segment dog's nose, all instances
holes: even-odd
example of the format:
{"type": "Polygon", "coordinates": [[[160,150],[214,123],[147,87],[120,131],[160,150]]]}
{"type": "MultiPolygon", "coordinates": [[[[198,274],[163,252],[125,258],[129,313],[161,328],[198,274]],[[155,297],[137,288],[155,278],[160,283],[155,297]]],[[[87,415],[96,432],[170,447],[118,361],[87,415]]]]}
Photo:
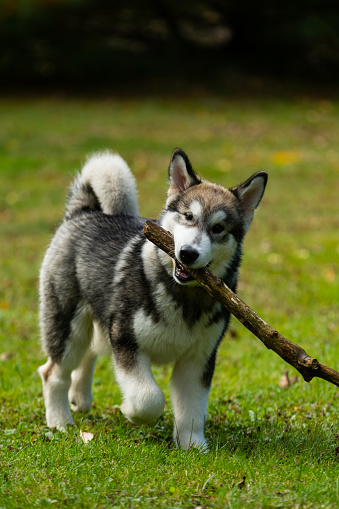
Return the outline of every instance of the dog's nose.
{"type": "Polygon", "coordinates": [[[183,264],[188,266],[192,264],[196,261],[199,256],[199,252],[195,249],[187,245],[184,245],[180,250],[180,260],[183,264]]]}

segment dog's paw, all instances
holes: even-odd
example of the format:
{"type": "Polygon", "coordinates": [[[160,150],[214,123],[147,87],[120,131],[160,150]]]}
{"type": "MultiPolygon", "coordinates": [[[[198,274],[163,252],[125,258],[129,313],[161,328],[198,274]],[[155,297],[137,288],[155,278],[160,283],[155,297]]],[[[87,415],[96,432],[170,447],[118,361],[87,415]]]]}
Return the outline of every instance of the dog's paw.
{"type": "Polygon", "coordinates": [[[68,400],[73,411],[90,411],[92,404],[93,397],[92,394],[91,385],[84,383],[84,379],[76,375],[76,370],[72,375],[72,382],[68,392],[68,400]]]}
{"type": "Polygon", "coordinates": [[[141,412],[137,412],[133,406],[130,402],[124,402],[120,405],[120,409],[123,414],[128,420],[130,422],[136,425],[140,425],[148,423],[157,418],[158,417],[153,417],[149,415],[146,413],[141,412]]]}
{"type": "Polygon", "coordinates": [[[182,434],[177,434],[174,438],[176,446],[181,449],[186,450],[193,448],[198,450],[203,453],[207,453],[209,450],[208,444],[203,434],[181,433],[182,434]]]}
{"type": "Polygon", "coordinates": [[[66,416],[64,417],[53,415],[49,413],[46,414],[47,427],[61,431],[66,431],[68,426],[72,426],[75,425],[75,421],[73,419],[71,415],[66,416]]]}
{"type": "Polygon", "coordinates": [[[157,401],[153,401],[153,405],[149,404],[139,408],[130,401],[126,400],[122,403],[120,407],[121,411],[128,420],[134,424],[139,425],[152,422],[160,418],[164,410],[165,398],[161,392],[161,397],[159,397],[157,401]]]}
{"type": "Polygon", "coordinates": [[[92,404],[92,395],[86,397],[81,394],[75,394],[70,392],[68,396],[69,402],[72,410],[75,411],[82,411],[89,412],[91,408],[92,404]]]}
{"type": "Polygon", "coordinates": [[[51,429],[57,430],[61,432],[68,432],[66,431],[74,426],[75,426],[75,422],[73,421],[74,422],[70,422],[65,425],[47,426],[51,429]]]}

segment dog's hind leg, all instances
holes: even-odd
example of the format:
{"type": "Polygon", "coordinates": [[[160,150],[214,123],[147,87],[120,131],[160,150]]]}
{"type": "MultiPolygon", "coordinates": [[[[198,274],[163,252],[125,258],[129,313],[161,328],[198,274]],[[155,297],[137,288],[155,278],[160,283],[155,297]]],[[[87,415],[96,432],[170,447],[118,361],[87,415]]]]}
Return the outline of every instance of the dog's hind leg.
{"type": "Polygon", "coordinates": [[[95,365],[97,356],[90,347],[88,348],[78,368],[73,371],[71,377],[71,386],[69,390],[68,397],[72,410],[77,411],[81,410],[85,411],[89,411],[92,405],[92,383],[95,365]]]}
{"type": "Polygon", "coordinates": [[[123,395],[123,401],[121,405],[121,411],[129,421],[135,424],[141,424],[153,421],[159,418],[164,410],[165,402],[165,398],[161,390],[154,380],[150,361],[147,355],[139,351],[136,353],[133,365],[130,365],[119,362],[119,356],[115,356],[115,372],[117,380],[123,395]]]}
{"type": "MultiPolygon", "coordinates": [[[[68,394],[71,383],[71,377],[72,371],[78,367],[89,347],[92,335],[92,318],[85,306],[78,306],[69,326],[69,333],[64,345],[63,351],[61,355],[56,356],[55,351],[46,340],[46,349],[50,356],[46,364],[42,366],[38,370],[43,382],[43,392],[45,401],[47,425],[50,427],[56,427],[62,429],[68,424],[74,424],[68,402],[68,394]]],[[[55,335],[57,321],[49,320],[49,327],[44,327],[44,334],[49,333],[55,335]]],[[[58,317],[60,323],[60,313],[58,317]]]]}
{"type": "Polygon", "coordinates": [[[108,336],[104,332],[98,323],[94,321],[93,324],[93,336],[91,344],[87,351],[86,351],[78,368],[73,371],[71,377],[72,381],[68,396],[72,411],[82,410],[89,411],[92,404],[92,382],[96,360],[98,355],[109,355],[112,351],[108,336]]]}
{"type": "Polygon", "coordinates": [[[68,403],[67,395],[71,379],[70,377],[71,373],[69,369],[65,369],[62,363],[60,364],[54,363],[50,357],[46,364],[42,365],[38,370],[42,380],[43,386],[43,392],[45,404],[47,426],[51,428],[57,428],[61,430],[65,429],[66,425],[74,423],[68,403]]]}

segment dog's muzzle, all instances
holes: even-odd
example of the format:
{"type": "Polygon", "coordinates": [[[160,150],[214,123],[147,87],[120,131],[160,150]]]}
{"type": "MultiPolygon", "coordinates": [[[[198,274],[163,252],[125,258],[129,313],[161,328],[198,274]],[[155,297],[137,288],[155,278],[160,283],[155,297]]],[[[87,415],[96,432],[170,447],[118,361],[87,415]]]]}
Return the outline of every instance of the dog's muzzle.
{"type": "Polygon", "coordinates": [[[193,281],[194,278],[187,273],[185,267],[183,267],[180,263],[176,261],[175,264],[175,278],[181,283],[188,283],[189,281],[193,281]]]}
{"type": "Polygon", "coordinates": [[[188,245],[185,245],[181,247],[178,258],[180,260],[175,262],[175,276],[177,280],[181,283],[187,283],[195,279],[187,273],[185,266],[190,267],[197,260],[199,256],[199,252],[195,249],[188,245]]]}
{"type": "Polygon", "coordinates": [[[179,255],[180,262],[189,267],[190,266],[197,260],[199,256],[199,252],[195,249],[188,245],[184,245],[180,250],[179,255]]]}
{"type": "Polygon", "coordinates": [[[181,283],[186,283],[192,281],[194,278],[188,274],[188,273],[184,267],[177,261],[175,263],[175,278],[181,283]]]}

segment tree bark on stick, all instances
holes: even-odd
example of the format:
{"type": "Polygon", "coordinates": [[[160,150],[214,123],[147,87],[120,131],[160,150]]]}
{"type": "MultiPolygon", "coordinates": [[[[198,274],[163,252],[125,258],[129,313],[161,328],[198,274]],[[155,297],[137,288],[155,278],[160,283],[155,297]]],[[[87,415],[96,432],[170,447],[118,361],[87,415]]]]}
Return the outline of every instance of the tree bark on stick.
{"type": "MultiPolygon", "coordinates": [[[[217,300],[237,318],[241,323],[264,343],[267,348],[272,350],[288,363],[300,372],[306,382],[310,382],[315,377],[321,378],[339,387],[339,372],[321,363],[316,359],[308,355],[303,349],[286,338],[268,324],[233,292],[223,281],[218,278],[207,268],[195,269],[190,269],[185,266],[185,269],[213,298],[217,300]]],[[[175,258],[173,236],[159,225],[153,221],[147,220],[143,230],[146,237],[173,258],[175,258]]]]}

